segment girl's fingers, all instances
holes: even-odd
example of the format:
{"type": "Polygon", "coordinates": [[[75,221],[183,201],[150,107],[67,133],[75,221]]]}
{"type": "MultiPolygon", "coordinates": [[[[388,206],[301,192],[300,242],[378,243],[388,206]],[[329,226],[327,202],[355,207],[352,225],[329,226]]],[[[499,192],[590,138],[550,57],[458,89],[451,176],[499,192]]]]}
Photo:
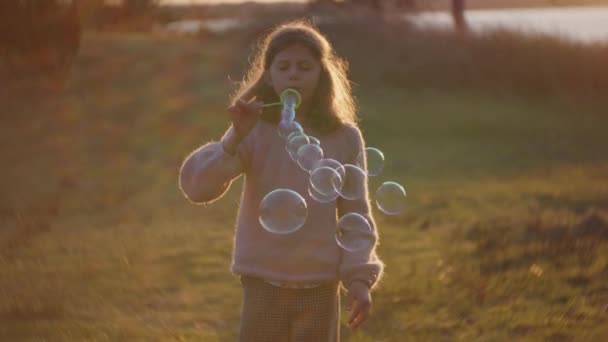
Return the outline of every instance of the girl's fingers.
{"type": "Polygon", "coordinates": [[[261,101],[256,101],[252,103],[252,108],[254,113],[256,113],[260,114],[262,111],[263,106],[263,102],[261,101]]]}
{"type": "Polygon", "coordinates": [[[361,302],[357,300],[354,300],[354,303],[352,303],[352,310],[348,322],[352,325],[356,318],[358,316],[362,309],[361,302]]]}
{"type": "Polygon", "coordinates": [[[350,325],[353,329],[358,327],[367,320],[368,316],[369,316],[370,306],[368,305],[359,303],[358,308],[356,314],[349,322],[350,325]]]}
{"type": "Polygon", "coordinates": [[[257,114],[261,113],[262,109],[263,102],[258,100],[257,101],[255,97],[250,100],[246,102],[242,99],[239,99],[235,102],[235,106],[239,109],[240,109],[242,113],[246,113],[257,114]]]}

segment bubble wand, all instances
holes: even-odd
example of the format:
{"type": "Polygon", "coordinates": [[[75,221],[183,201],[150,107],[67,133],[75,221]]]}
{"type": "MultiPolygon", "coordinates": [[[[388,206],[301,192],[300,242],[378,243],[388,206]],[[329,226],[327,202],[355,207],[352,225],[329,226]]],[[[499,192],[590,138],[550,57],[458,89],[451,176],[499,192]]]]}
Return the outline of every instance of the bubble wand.
{"type": "Polygon", "coordinates": [[[287,88],[281,93],[280,98],[280,102],[270,103],[262,105],[263,108],[268,107],[282,105],[286,108],[290,108],[297,109],[300,105],[302,100],[299,92],[295,89],[291,88],[287,88]]]}

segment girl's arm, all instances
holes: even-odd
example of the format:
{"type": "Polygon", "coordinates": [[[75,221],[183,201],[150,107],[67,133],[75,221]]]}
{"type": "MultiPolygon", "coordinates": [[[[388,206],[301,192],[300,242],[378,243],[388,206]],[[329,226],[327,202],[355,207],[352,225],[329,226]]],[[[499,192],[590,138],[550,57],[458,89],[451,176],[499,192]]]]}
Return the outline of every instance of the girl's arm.
{"type": "MultiPolygon", "coordinates": [[[[342,282],[347,286],[352,282],[356,280],[366,283],[370,289],[378,282],[382,275],[384,265],[377,255],[375,250],[378,240],[378,234],[376,224],[373,218],[369,199],[367,179],[364,186],[365,192],[363,197],[355,200],[349,200],[339,197],[337,204],[338,217],[352,212],[357,213],[365,217],[369,223],[374,233],[374,243],[371,250],[363,250],[359,252],[352,252],[344,251],[339,271],[342,282]]],[[[365,149],[363,138],[358,128],[354,127],[349,127],[349,146],[355,146],[356,148],[349,163],[355,165],[357,156],[365,149]]]]}
{"type": "Polygon", "coordinates": [[[235,142],[233,135],[233,129],[231,126],[219,142],[211,142],[204,145],[193,152],[186,158],[181,167],[179,175],[179,184],[180,188],[186,197],[193,203],[209,203],[221,197],[228,189],[233,180],[237,178],[243,171],[243,152],[235,142]]]}
{"type": "Polygon", "coordinates": [[[224,135],[220,142],[209,143],[192,152],[183,163],[180,171],[179,184],[182,191],[189,200],[195,203],[209,203],[221,197],[228,189],[233,180],[237,178],[243,171],[243,166],[247,153],[244,151],[252,131],[256,125],[263,103],[254,98],[247,102],[240,98],[226,109],[232,123],[230,128],[224,135]]]}

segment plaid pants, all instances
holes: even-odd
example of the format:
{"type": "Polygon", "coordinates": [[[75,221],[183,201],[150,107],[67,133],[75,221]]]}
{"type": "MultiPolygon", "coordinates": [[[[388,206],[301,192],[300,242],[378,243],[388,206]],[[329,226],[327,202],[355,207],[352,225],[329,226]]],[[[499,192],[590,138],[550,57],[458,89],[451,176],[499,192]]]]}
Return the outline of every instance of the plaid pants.
{"type": "Polygon", "coordinates": [[[246,276],[242,276],[241,281],[243,288],[243,299],[239,342],[339,342],[339,326],[340,306],[339,287],[337,282],[308,289],[293,289],[274,286],[261,279],[246,276]]]}

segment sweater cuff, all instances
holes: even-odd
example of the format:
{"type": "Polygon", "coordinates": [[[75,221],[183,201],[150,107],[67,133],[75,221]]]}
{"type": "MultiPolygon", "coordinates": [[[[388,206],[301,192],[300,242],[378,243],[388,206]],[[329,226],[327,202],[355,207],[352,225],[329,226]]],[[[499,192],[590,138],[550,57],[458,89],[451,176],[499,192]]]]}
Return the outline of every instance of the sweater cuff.
{"type": "Polygon", "coordinates": [[[349,287],[352,282],[356,281],[360,281],[364,283],[371,289],[376,285],[378,281],[381,277],[383,270],[383,265],[378,259],[376,262],[364,265],[360,265],[346,272],[342,271],[342,281],[345,287],[349,287]]]}

